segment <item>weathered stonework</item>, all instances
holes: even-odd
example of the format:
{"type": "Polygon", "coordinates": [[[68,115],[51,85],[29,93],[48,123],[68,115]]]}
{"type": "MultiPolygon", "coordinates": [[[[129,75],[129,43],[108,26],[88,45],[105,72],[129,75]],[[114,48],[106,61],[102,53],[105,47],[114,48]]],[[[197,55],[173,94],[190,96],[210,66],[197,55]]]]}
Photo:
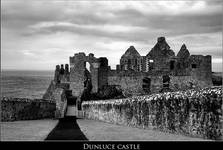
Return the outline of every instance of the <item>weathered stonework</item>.
{"type": "Polygon", "coordinates": [[[66,63],[65,69],[63,65],[56,65],[55,75],[54,79],[51,83],[46,93],[43,98],[52,100],[56,102],[56,117],[63,117],[66,110],[66,105],[76,105],[78,110],[83,109],[83,116],[89,119],[94,119],[103,121],[131,126],[156,129],[164,131],[179,133],[211,139],[221,139],[222,133],[221,123],[222,113],[222,89],[207,89],[199,91],[201,88],[210,87],[212,86],[211,56],[191,55],[184,43],[176,56],[166,41],[165,37],[159,37],[156,44],[146,56],[141,56],[133,46],[130,46],[120,59],[120,64],[116,65],[116,70],[111,69],[108,65],[108,60],[104,57],[96,58],[91,52],[88,56],[83,53],[77,53],[70,57],[70,68],[66,63]],[[111,100],[92,101],[91,100],[96,97],[96,100],[101,97],[109,98],[111,100]],[[112,100],[116,95],[120,99],[112,100]],[[122,99],[123,95],[130,98],[122,99]]]}
{"type": "Polygon", "coordinates": [[[54,101],[56,105],[55,116],[55,118],[63,118],[66,112],[67,103],[67,99],[65,91],[66,92],[70,87],[71,86],[67,83],[58,83],[54,81],[51,81],[51,83],[48,88],[46,92],[43,96],[43,99],[48,100],[54,101]]]}
{"type": "Polygon", "coordinates": [[[98,101],[87,101],[82,103],[85,118],[90,119],[102,121],[110,123],[135,127],[147,129],[153,129],[168,132],[180,134],[209,139],[216,140],[223,140],[222,133],[222,88],[211,88],[213,89],[206,88],[208,89],[196,90],[192,90],[173,92],[169,92],[165,93],[131,97],[123,99],[104,100],[98,101]]]}
{"type": "Polygon", "coordinates": [[[143,88],[143,78],[150,78],[150,83],[147,84],[150,88],[149,93],[156,93],[162,91],[163,88],[168,88],[173,91],[191,89],[191,88],[212,87],[212,79],[211,56],[207,55],[208,56],[196,55],[191,55],[184,43],[176,56],[173,50],[171,50],[164,37],[159,37],[156,44],[146,56],[140,56],[134,47],[130,47],[120,59],[120,65],[117,65],[117,69],[109,71],[108,80],[110,84],[116,84],[121,86],[124,90],[132,91],[133,95],[137,94],[144,94],[141,89],[143,88]],[[163,76],[169,76],[170,80],[168,84],[164,85],[163,80],[163,76]],[[131,78],[129,77],[134,76],[138,79],[131,78]],[[138,81],[140,83],[134,83],[138,81]],[[128,82],[128,85],[125,83],[128,82]]]}
{"type": "Polygon", "coordinates": [[[94,93],[98,92],[99,88],[103,87],[102,86],[107,84],[107,79],[108,63],[107,58],[95,58],[93,54],[89,54],[87,57],[84,53],[80,53],[76,54],[72,57],[70,57],[70,83],[73,95],[78,97],[79,96],[81,95],[84,90],[84,85],[85,77],[84,73],[86,68],[86,63],[89,63],[90,65],[90,69],[89,71],[91,75],[92,88],[92,92],[94,93]]]}
{"type": "Polygon", "coordinates": [[[54,113],[56,109],[56,103],[53,101],[46,100],[40,99],[35,99],[15,98],[11,98],[3,97],[1,100],[1,121],[8,121],[27,120],[32,120],[48,118],[54,118],[54,113]]]}
{"type": "MultiPolygon", "coordinates": [[[[141,56],[133,46],[130,46],[127,50],[121,57],[120,62],[117,66],[116,70],[112,70],[108,64],[108,59],[104,57],[96,58],[91,52],[88,56],[84,53],[77,53],[70,57],[70,68],[67,63],[64,69],[64,65],[57,65],[56,67],[54,81],[57,87],[64,85],[62,84],[69,85],[68,89],[72,91],[72,95],[76,97],[79,104],[80,103],[85,100],[90,100],[89,95],[97,93],[105,87],[112,86],[116,86],[121,88],[125,96],[143,95],[168,91],[174,91],[190,89],[197,89],[212,86],[211,56],[191,55],[185,44],[184,43],[176,56],[175,54],[166,41],[165,37],[159,37],[154,47],[150,50],[146,56],[141,56]],[[87,63],[90,66],[87,70],[87,63]]],[[[57,88],[49,87],[48,93],[51,93],[57,88]]]]}

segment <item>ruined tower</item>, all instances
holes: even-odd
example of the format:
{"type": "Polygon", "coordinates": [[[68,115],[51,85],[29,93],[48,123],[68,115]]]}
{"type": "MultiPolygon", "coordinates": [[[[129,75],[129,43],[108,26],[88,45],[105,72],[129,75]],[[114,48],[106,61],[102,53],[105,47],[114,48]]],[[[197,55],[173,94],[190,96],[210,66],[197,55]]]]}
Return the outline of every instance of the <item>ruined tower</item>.
{"type": "Polygon", "coordinates": [[[94,55],[90,53],[87,57],[85,54],[86,53],[78,53],[71,57],[70,58],[70,84],[72,91],[73,95],[78,97],[79,96],[81,95],[84,89],[84,87],[85,75],[84,74],[86,67],[87,62],[90,66],[90,68],[89,72],[91,76],[92,88],[92,93],[96,93],[102,86],[107,85],[107,78],[108,66],[108,62],[107,58],[98,58],[94,57],[94,55]]]}

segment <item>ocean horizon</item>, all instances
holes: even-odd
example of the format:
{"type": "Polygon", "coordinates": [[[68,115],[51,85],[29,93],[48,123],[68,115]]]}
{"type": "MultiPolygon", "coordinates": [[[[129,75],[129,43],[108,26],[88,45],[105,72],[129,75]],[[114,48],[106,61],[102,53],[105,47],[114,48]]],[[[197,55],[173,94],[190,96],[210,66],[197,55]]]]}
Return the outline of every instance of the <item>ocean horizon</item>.
{"type": "Polygon", "coordinates": [[[9,70],[3,69],[5,70],[1,70],[1,97],[6,97],[21,98],[40,99],[46,91],[51,81],[52,79],[53,81],[54,71],[52,70],[9,70]]]}

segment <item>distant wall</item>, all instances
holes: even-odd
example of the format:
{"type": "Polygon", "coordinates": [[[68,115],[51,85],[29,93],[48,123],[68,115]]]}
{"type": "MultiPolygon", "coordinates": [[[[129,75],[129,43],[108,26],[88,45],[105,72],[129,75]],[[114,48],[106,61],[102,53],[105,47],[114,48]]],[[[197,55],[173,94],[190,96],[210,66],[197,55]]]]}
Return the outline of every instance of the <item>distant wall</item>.
{"type": "Polygon", "coordinates": [[[167,72],[147,72],[149,73],[143,72],[139,72],[123,71],[119,72],[114,70],[111,70],[108,75],[108,85],[120,85],[121,89],[123,90],[123,94],[128,97],[130,96],[137,95],[143,95],[148,94],[143,89],[143,79],[146,77],[150,79],[151,80],[150,87],[150,92],[153,93],[158,93],[162,88],[162,74],[164,74],[167,72]]]}
{"type": "Polygon", "coordinates": [[[209,87],[209,85],[208,85],[204,83],[202,83],[206,81],[202,81],[198,80],[195,78],[191,76],[170,76],[170,88],[174,91],[183,90],[195,88],[200,88],[200,89],[205,87],[209,87]]]}
{"type": "Polygon", "coordinates": [[[108,79],[108,84],[111,85],[120,85],[122,90],[123,90],[123,94],[127,96],[134,95],[136,95],[143,92],[142,89],[142,78],[144,77],[140,76],[134,76],[136,77],[132,76],[109,76],[108,79]]]}
{"type": "Polygon", "coordinates": [[[151,73],[136,73],[130,72],[129,74],[120,72],[110,71],[110,73],[108,77],[108,85],[120,85],[121,89],[123,90],[123,94],[127,96],[138,95],[142,95],[149,94],[144,92],[143,89],[143,80],[145,77],[150,79],[151,80],[150,87],[150,93],[160,93],[160,91],[163,87],[163,75],[169,75],[170,78],[169,87],[172,91],[186,90],[189,89],[196,88],[200,89],[206,87],[210,87],[212,84],[205,80],[200,78],[197,78],[193,76],[174,76],[164,72],[158,73],[157,74],[151,73]]]}
{"type": "Polygon", "coordinates": [[[205,56],[199,55],[191,55],[190,58],[189,57],[191,67],[193,66],[191,65],[195,65],[197,67],[195,68],[191,68],[191,74],[193,77],[200,81],[201,81],[203,82],[199,84],[208,85],[210,85],[211,87],[212,83],[212,73],[211,56],[209,55],[205,56]]]}
{"type": "Polygon", "coordinates": [[[56,106],[55,102],[51,101],[48,101],[40,99],[35,99],[17,98],[11,98],[3,97],[1,100],[1,121],[8,121],[27,120],[31,120],[47,118],[54,118],[55,114],[56,106]]]}
{"type": "Polygon", "coordinates": [[[214,89],[208,89],[197,91],[193,90],[189,90],[184,92],[176,92],[160,94],[155,94],[147,96],[139,96],[130,98],[122,99],[111,100],[101,101],[91,101],[83,102],[82,106],[84,113],[85,118],[90,119],[98,120],[106,122],[148,129],[153,129],[180,134],[192,136],[217,140],[222,138],[222,88],[216,88],[214,89]]]}

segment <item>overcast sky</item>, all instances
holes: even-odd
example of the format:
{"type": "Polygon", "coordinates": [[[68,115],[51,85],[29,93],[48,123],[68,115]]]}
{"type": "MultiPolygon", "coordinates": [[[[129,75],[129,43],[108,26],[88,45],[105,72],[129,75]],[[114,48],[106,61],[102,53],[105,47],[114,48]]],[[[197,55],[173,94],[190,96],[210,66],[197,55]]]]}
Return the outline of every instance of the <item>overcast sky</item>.
{"type": "Polygon", "coordinates": [[[134,45],[141,55],[146,55],[156,43],[158,37],[165,36],[167,42],[177,55],[177,53],[184,42],[191,54],[212,55],[212,64],[213,71],[222,71],[222,1],[140,1],[97,1],[93,2],[87,1],[65,1],[59,0],[55,1],[37,0],[33,1],[29,0],[25,1],[19,0],[1,0],[1,9],[1,65],[2,69],[49,70],[54,70],[56,64],[69,63],[69,57],[79,52],[94,53],[96,57],[107,57],[109,61],[109,65],[113,68],[118,64],[121,56],[129,46],[134,45]]]}

